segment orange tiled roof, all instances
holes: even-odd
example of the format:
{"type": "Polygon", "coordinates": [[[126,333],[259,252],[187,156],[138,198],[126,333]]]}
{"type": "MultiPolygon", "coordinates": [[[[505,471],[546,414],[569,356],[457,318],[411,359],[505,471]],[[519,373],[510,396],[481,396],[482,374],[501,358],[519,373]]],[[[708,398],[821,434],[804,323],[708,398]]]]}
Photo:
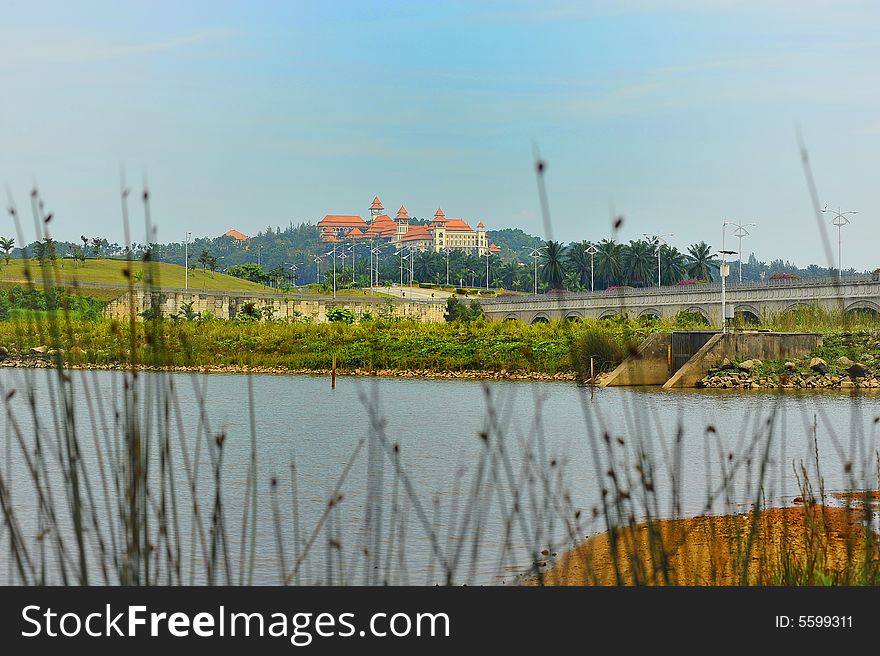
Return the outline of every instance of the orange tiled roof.
{"type": "Polygon", "coordinates": [[[445,215],[441,208],[438,207],[438,208],[434,216],[435,219],[445,219],[445,215]]]}
{"type": "Polygon", "coordinates": [[[324,242],[338,242],[340,241],[333,233],[330,233],[322,235],[321,241],[324,242]]]}
{"type": "Polygon", "coordinates": [[[321,227],[327,226],[338,227],[366,227],[366,222],[362,217],[355,215],[326,215],[317,225],[321,227]]]}
{"type": "Polygon", "coordinates": [[[345,235],[346,238],[357,239],[364,238],[365,232],[359,228],[355,227],[345,235]]]}
{"type": "Polygon", "coordinates": [[[401,205],[400,209],[398,211],[396,218],[396,220],[408,219],[410,218],[406,209],[405,206],[401,205]]]}
{"type": "Polygon", "coordinates": [[[405,241],[428,240],[432,239],[432,235],[427,226],[421,225],[414,225],[409,228],[407,233],[401,237],[400,241],[405,241]]]}
{"type": "Polygon", "coordinates": [[[489,246],[489,251],[494,254],[497,254],[501,252],[501,248],[492,242],[489,246]]]}
{"type": "Polygon", "coordinates": [[[390,236],[396,233],[397,227],[394,221],[387,215],[380,215],[375,217],[369,227],[366,231],[365,235],[369,237],[379,236],[384,237],[390,236]]]}
{"type": "Polygon", "coordinates": [[[370,209],[376,209],[380,210],[384,209],[377,195],[373,200],[370,209]]]}
{"type": "Polygon", "coordinates": [[[477,226],[478,229],[485,228],[485,226],[483,222],[481,221],[477,226]]]}
{"type": "Polygon", "coordinates": [[[473,230],[466,222],[460,219],[449,219],[446,223],[446,229],[449,231],[457,231],[472,232],[473,230]]]}
{"type": "Polygon", "coordinates": [[[229,230],[221,236],[227,237],[225,236],[232,237],[239,241],[244,241],[249,239],[249,237],[241,232],[234,229],[229,230]]]}

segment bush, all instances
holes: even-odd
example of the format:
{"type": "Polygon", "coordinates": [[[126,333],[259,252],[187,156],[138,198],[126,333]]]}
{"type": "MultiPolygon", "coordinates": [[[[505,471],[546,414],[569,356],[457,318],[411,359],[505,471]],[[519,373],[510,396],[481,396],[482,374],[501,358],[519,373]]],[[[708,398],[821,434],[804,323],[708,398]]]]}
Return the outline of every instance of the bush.
{"type": "Polygon", "coordinates": [[[448,298],[445,316],[447,322],[453,321],[470,322],[483,317],[483,311],[478,301],[473,300],[468,304],[456,298],[448,298]]]}
{"type": "Polygon", "coordinates": [[[615,336],[610,330],[598,326],[589,328],[572,340],[570,352],[572,365],[582,381],[588,380],[590,376],[590,360],[593,359],[593,370],[595,374],[613,370],[625,357],[627,350],[624,338],[615,336]]]}
{"type": "Polygon", "coordinates": [[[351,325],[356,322],[356,315],[352,309],[340,307],[334,307],[327,312],[326,314],[328,321],[343,323],[351,325]]]}

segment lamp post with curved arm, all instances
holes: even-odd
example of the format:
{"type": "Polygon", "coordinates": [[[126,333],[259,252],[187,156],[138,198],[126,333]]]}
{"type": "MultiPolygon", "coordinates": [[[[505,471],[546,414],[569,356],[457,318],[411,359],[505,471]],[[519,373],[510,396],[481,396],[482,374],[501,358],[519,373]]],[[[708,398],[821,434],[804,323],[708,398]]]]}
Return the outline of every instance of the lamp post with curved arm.
{"type": "Polygon", "coordinates": [[[674,236],[674,233],[670,233],[653,235],[646,233],[642,234],[649,239],[649,242],[655,245],[657,249],[658,269],[658,290],[661,286],[661,245],[668,245],[664,238],[667,237],[674,236]]]}
{"type": "Polygon", "coordinates": [[[534,248],[529,247],[525,246],[524,248],[530,251],[529,256],[533,259],[534,265],[534,295],[537,296],[537,272],[538,260],[542,255],[541,251],[545,250],[546,246],[534,248]]]}
{"type": "Polygon", "coordinates": [[[841,230],[843,226],[849,224],[850,221],[847,215],[853,215],[857,214],[857,211],[851,211],[841,212],[839,208],[836,210],[829,210],[826,204],[822,211],[824,213],[829,213],[833,215],[832,224],[838,228],[838,277],[839,279],[842,275],[841,242],[841,230]]]}

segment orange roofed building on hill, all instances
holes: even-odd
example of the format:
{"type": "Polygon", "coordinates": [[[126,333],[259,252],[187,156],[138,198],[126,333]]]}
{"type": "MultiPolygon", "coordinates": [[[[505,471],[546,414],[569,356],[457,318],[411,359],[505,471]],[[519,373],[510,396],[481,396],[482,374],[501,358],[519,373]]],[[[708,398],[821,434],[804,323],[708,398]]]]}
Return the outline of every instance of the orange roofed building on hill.
{"type": "Polygon", "coordinates": [[[326,215],[317,225],[322,241],[330,243],[346,240],[357,241],[361,240],[378,241],[394,244],[398,248],[409,248],[421,251],[443,252],[447,249],[462,251],[468,254],[482,256],[487,253],[498,254],[501,248],[489,242],[485,225],[480,221],[475,229],[462,219],[447,218],[442,208],[438,208],[431,222],[427,224],[413,223],[405,206],[401,206],[393,219],[387,214],[377,195],[369,206],[369,219],[354,215],[326,215]]]}
{"type": "Polygon", "coordinates": [[[241,242],[249,240],[249,236],[246,235],[235,229],[231,229],[222,235],[224,237],[231,237],[237,241],[241,242]]]}

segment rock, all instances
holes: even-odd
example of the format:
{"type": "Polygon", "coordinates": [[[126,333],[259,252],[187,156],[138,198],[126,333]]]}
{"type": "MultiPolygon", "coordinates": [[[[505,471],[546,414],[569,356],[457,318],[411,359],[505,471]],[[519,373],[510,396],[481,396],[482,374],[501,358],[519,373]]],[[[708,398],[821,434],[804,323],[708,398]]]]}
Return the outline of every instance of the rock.
{"type": "Polygon", "coordinates": [[[745,361],[744,361],[739,364],[739,369],[743,371],[750,371],[757,365],[761,364],[761,360],[750,359],[745,361]]]}
{"type": "Polygon", "coordinates": [[[850,380],[844,380],[840,382],[840,387],[843,388],[852,388],[856,385],[850,380]]]}
{"type": "Polygon", "coordinates": [[[854,363],[849,367],[847,368],[847,372],[851,378],[861,378],[867,376],[869,372],[863,364],[859,363],[854,363]]]}
{"type": "Polygon", "coordinates": [[[839,366],[846,369],[852,366],[855,363],[846,356],[840,356],[836,361],[839,366]]]}
{"type": "Polygon", "coordinates": [[[4,346],[0,346],[0,360],[2,360],[6,358],[10,355],[10,352],[8,348],[4,346]]]}
{"type": "Polygon", "coordinates": [[[790,361],[786,361],[788,362],[785,362],[784,367],[788,370],[795,370],[797,367],[796,363],[790,361]]]}
{"type": "Polygon", "coordinates": [[[814,371],[823,375],[828,373],[828,366],[825,360],[821,358],[815,357],[810,360],[809,365],[810,369],[814,371]]]}
{"type": "Polygon", "coordinates": [[[735,367],[728,358],[725,357],[722,361],[719,367],[720,370],[727,370],[734,369],[735,367]]]}
{"type": "Polygon", "coordinates": [[[42,345],[40,346],[32,347],[29,352],[34,355],[39,355],[46,354],[48,350],[48,346],[42,345]]]}

